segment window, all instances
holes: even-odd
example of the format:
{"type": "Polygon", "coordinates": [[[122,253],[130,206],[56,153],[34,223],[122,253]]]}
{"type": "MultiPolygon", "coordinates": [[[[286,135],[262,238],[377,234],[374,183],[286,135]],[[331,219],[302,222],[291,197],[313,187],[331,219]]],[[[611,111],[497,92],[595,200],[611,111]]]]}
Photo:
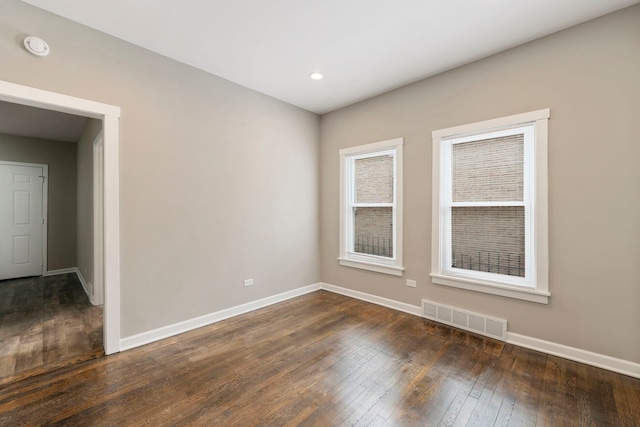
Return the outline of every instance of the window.
{"type": "Polygon", "coordinates": [[[547,109],[433,132],[433,150],[432,279],[433,283],[542,303],[548,303],[548,271],[547,180],[547,124],[550,113],[547,109]]]}
{"type": "Polygon", "coordinates": [[[341,181],[340,186],[340,254],[338,259],[341,265],[401,276],[403,272],[402,261],[402,156],[403,138],[389,140],[340,150],[341,181]]]}

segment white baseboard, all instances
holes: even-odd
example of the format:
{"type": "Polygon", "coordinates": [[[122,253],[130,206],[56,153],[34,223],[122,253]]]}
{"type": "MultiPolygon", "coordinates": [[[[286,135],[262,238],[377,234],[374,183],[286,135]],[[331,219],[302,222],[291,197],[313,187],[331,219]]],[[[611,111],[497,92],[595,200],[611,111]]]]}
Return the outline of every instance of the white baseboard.
{"type": "Polygon", "coordinates": [[[325,283],[321,283],[321,288],[328,291],[379,305],[418,316],[422,316],[421,307],[374,295],[362,292],[325,283]]]}
{"type": "Polygon", "coordinates": [[[50,276],[64,274],[75,273],[79,271],[76,266],[71,268],[67,268],[54,270],[49,270],[45,272],[44,276],[50,276]]]}
{"type": "Polygon", "coordinates": [[[54,270],[50,270],[45,273],[45,276],[51,276],[55,275],[75,273],[79,280],[87,296],[92,304],[96,305],[89,290],[90,288],[88,283],[83,276],[80,271],[76,266],[71,268],[60,269],[54,270]]]}
{"type": "Polygon", "coordinates": [[[538,351],[593,366],[637,378],[640,378],[640,364],[633,362],[577,348],[567,346],[510,332],[507,332],[507,342],[522,347],[538,351]]]}
{"type": "MultiPolygon", "coordinates": [[[[510,332],[507,332],[507,343],[534,350],[593,366],[637,378],[640,378],[640,364],[633,362],[604,355],[547,341],[510,332]]],[[[321,284],[322,289],[383,306],[393,309],[422,317],[421,307],[408,304],[369,294],[324,283],[321,284]]]]}
{"type": "Polygon", "coordinates": [[[81,283],[86,294],[93,305],[95,305],[93,301],[92,297],[90,293],[90,288],[88,283],[85,279],[77,267],[75,272],[78,278],[81,283]]]}
{"type": "Polygon", "coordinates": [[[240,305],[181,322],[156,329],[121,339],[120,342],[120,350],[123,351],[157,341],[230,318],[265,307],[322,289],[320,284],[313,284],[269,297],[240,305]]]}
{"type": "MultiPolygon", "coordinates": [[[[322,289],[349,297],[379,305],[417,316],[422,317],[422,311],[421,307],[378,296],[325,283],[317,283],[290,291],[212,313],[192,319],[120,339],[120,350],[124,351],[186,332],[281,302],[322,289]]],[[[640,379],[640,364],[596,353],[514,333],[507,331],[507,343],[534,350],[626,375],[640,379]]],[[[81,277],[78,269],[68,269],[72,271],[57,270],[56,272],[47,272],[47,275],[75,272],[81,277]]]]}

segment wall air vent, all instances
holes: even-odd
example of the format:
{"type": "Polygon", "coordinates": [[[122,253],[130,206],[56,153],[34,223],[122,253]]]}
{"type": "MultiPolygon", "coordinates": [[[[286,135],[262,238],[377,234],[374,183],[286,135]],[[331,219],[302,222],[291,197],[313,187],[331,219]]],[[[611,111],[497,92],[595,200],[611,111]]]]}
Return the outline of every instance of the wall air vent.
{"type": "Polygon", "coordinates": [[[426,300],[422,300],[423,317],[432,320],[493,338],[503,341],[507,340],[507,320],[500,319],[441,304],[426,300]]]}

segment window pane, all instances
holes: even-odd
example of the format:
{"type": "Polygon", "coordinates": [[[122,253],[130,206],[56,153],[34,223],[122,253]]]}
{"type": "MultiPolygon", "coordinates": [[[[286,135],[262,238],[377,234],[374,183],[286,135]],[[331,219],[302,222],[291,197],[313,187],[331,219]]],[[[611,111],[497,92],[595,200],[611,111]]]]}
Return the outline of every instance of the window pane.
{"type": "Polygon", "coordinates": [[[355,160],[355,177],[356,203],[393,203],[393,156],[388,155],[358,159],[355,160]]]}
{"type": "Polygon", "coordinates": [[[525,248],[524,207],[453,207],[452,212],[452,267],[521,277],[525,277],[525,248]]]}
{"type": "Polygon", "coordinates": [[[393,257],[392,214],[392,207],[360,207],[354,209],[354,251],[358,253],[388,257],[393,257]]]}
{"type": "Polygon", "coordinates": [[[452,194],[454,202],[491,201],[523,201],[523,174],[524,138],[522,134],[462,143],[452,144],[452,194]]]}

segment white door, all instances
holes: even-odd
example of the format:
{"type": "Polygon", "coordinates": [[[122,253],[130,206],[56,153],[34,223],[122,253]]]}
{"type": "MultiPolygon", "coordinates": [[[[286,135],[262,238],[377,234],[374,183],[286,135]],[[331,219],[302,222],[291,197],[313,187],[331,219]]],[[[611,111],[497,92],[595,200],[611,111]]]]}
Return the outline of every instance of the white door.
{"type": "Polygon", "coordinates": [[[42,275],[44,262],[43,245],[44,218],[43,201],[44,184],[46,176],[46,166],[34,165],[23,165],[15,163],[4,162],[0,164],[0,279],[6,279],[42,275]]]}

